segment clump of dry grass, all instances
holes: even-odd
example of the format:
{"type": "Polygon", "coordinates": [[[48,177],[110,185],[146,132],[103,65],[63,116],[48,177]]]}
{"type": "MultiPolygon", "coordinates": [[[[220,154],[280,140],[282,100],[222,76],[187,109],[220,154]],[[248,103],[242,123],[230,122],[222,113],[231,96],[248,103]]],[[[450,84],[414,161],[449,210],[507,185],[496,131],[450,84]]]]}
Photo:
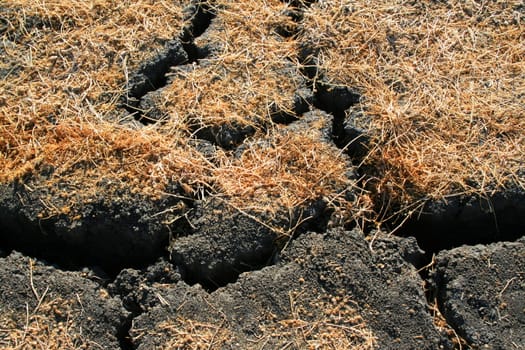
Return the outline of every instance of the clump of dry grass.
{"type": "Polygon", "coordinates": [[[239,158],[234,158],[214,169],[212,173],[219,193],[225,195],[234,206],[250,212],[263,212],[271,216],[280,215],[290,215],[290,213],[276,213],[275,210],[303,208],[310,203],[322,198],[348,220],[354,211],[354,203],[347,200],[345,195],[349,191],[354,190],[355,181],[349,179],[347,172],[350,165],[347,158],[334,146],[321,141],[320,131],[313,127],[296,132],[275,132],[270,140],[252,140],[245,143],[246,149],[239,158]]]}
{"type": "Polygon", "coordinates": [[[305,11],[303,39],[319,49],[318,63],[326,82],[335,86],[349,86],[359,91],[364,98],[356,108],[362,115],[372,137],[368,162],[379,168],[377,192],[389,191],[400,203],[408,203],[417,198],[439,198],[462,193],[474,193],[485,195],[509,186],[525,187],[522,170],[525,151],[525,112],[523,105],[525,90],[525,51],[523,25],[524,14],[521,1],[502,2],[459,0],[443,2],[429,1],[319,1],[305,11]]]}
{"type": "Polygon", "coordinates": [[[30,127],[13,125],[14,123],[23,124],[18,120],[3,127],[0,162],[4,170],[0,177],[1,182],[9,182],[33,176],[33,181],[25,183],[32,192],[31,185],[46,187],[50,197],[50,201],[55,203],[48,206],[48,212],[41,214],[47,217],[59,214],[76,214],[82,207],[84,201],[95,196],[102,190],[109,198],[123,188],[156,198],[163,194],[168,184],[179,184],[197,188],[205,185],[209,172],[209,163],[203,155],[186,143],[179,133],[165,134],[151,128],[136,128],[123,124],[117,124],[88,114],[90,109],[78,111],[84,118],[64,120],[56,124],[44,123],[30,127]],[[40,176],[41,171],[48,175],[40,176]]]}
{"type": "Polygon", "coordinates": [[[216,14],[214,22],[206,34],[196,40],[196,44],[203,47],[209,46],[210,55],[197,66],[189,70],[177,70],[173,77],[173,81],[162,93],[161,111],[171,118],[187,117],[192,130],[219,125],[252,126],[256,129],[264,128],[269,124],[273,113],[283,111],[293,114],[294,96],[297,90],[302,87],[303,81],[296,65],[292,62],[295,58],[296,41],[292,38],[284,38],[276,32],[276,27],[293,25],[291,18],[285,14],[289,6],[278,0],[259,2],[237,2],[226,0],[214,1],[213,10],[216,14]]]}
{"type": "Polygon", "coordinates": [[[225,61],[226,64],[237,62],[242,64],[259,63],[266,65],[269,70],[279,67],[285,59],[293,60],[295,56],[296,40],[292,37],[285,37],[279,33],[279,28],[288,28],[292,30],[296,25],[288,13],[294,8],[285,2],[277,0],[266,0],[261,2],[249,1],[241,3],[228,0],[218,0],[213,2],[213,8],[217,17],[210,30],[205,36],[196,39],[196,44],[203,46],[210,46],[212,56],[220,61],[225,61]]]}
{"type": "Polygon", "coordinates": [[[7,15],[7,27],[3,34],[3,48],[2,68],[19,72],[10,74],[19,75],[5,80],[7,84],[5,91],[10,92],[12,87],[20,86],[27,89],[27,85],[37,85],[42,98],[50,100],[69,97],[67,93],[63,96],[52,97],[63,90],[86,97],[93,103],[100,99],[107,101],[106,95],[122,93],[126,75],[137,69],[139,64],[149,58],[153,57],[166,41],[177,37],[185,24],[183,10],[191,1],[154,1],[150,0],[115,2],[100,0],[88,2],[8,0],[2,3],[2,9],[7,15]]]}
{"type": "Polygon", "coordinates": [[[196,350],[219,349],[226,345],[231,340],[233,336],[227,328],[222,325],[214,325],[209,323],[199,322],[189,319],[179,317],[179,318],[162,322],[156,327],[161,335],[169,339],[165,343],[161,344],[160,349],[181,349],[196,350]]]}

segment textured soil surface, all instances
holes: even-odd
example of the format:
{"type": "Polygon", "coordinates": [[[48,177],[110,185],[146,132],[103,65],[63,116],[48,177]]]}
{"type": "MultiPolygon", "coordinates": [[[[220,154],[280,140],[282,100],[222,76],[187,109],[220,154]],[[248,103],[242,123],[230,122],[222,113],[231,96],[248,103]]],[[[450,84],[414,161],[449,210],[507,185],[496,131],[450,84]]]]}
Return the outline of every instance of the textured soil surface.
{"type": "Polygon", "coordinates": [[[439,253],[436,257],[436,266],[432,277],[436,287],[436,295],[438,302],[442,307],[443,313],[449,322],[466,341],[476,347],[488,347],[496,349],[520,349],[525,343],[525,329],[523,325],[525,321],[525,241],[523,238],[514,243],[499,243],[482,246],[466,246],[439,253]]]}
{"type": "Polygon", "coordinates": [[[8,0],[0,6],[0,349],[525,349],[525,219],[524,110],[525,52],[523,32],[525,7],[521,2],[455,1],[295,1],[235,2],[227,0],[192,1],[81,2],[8,0]]]}
{"type": "MultiPolygon", "coordinates": [[[[145,298],[137,301],[143,312],[134,322],[131,333],[136,338],[139,349],[147,349],[166,344],[174,334],[188,332],[188,342],[198,342],[198,334],[192,334],[185,323],[179,324],[179,320],[204,325],[218,333],[216,339],[204,339],[218,348],[276,349],[287,346],[297,349],[312,347],[361,348],[405,348],[436,349],[447,341],[434,326],[421,285],[421,280],[414,267],[404,260],[403,255],[416,255],[420,253],[413,239],[377,238],[375,252],[371,252],[362,235],[354,231],[330,230],[324,234],[306,233],[289,245],[273,265],[257,271],[243,273],[236,282],[208,294],[198,287],[190,287],[182,283],[171,285],[150,284],[144,291],[145,298]],[[166,334],[143,333],[143,329],[159,329],[162,322],[174,328],[166,334]]],[[[119,291],[120,283],[127,287],[136,275],[137,271],[124,271],[113,286],[119,291]]]]}
{"type": "Polygon", "coordinates": [[[91,271],[69,272],[59,270],[39,261],[28,258],[18,253],[14,252],[1,259],[0,280],[2,291],[0,298],[1,311],[0,344],[3,348],[50,348],[54,349],[85,348],[94,349],[99,348],[116,349],[120,347],[120,341],[126,330],[126,326],[129,322],[130,313],[125,310],[120,299],[110,296],[108,292],[102,288],[91,271]]]}

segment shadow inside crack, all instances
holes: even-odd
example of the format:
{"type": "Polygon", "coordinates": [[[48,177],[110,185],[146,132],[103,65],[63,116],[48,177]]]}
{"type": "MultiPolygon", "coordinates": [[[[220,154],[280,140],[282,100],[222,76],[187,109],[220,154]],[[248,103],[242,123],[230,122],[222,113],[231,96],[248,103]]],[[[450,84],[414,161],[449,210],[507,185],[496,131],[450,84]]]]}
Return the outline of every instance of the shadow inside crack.
{"type": "Polygon", "coordinates": [[[503,190],[487,198],[473,196],[455,197],[446,201],[428,201],[421,210],[415,213],[400,227],[398,234],[404,236],[412,236],[416,237],[421,248],[430,255],[441,251],[465,245],[488,244],[503,241],[513,241],[525,234],[525,190],[503,190]]]}
{"type": "Polygon", "coordinates": [[[281,249],[303,232],[310,231],[326,231],[326,224],[331,213],[326,207],[326,203],[318,201],[301,210],[297,209],[291,221],[272,218],[264,214],[247,212],[234,208],[225,202],[220,200],[212,199],[198,203],[192,212],[187,217],[191,227],[190,231],[175,232],[169,248],[171,263],[178,268],[183,279],[188,285],[200,284],[206,291],[211,292],[230,283],[236,282],[240,274],[244,272],[258,270],[276,263],[281,249]],[[285,233],[280,233],[291,228],[293,229],[285,233]]]}
{"type": "Polygon", "coordinates": [[[170,197],[155,201],[142,196],[122,193],[122,199],[116,196],[109,199],[104,197],[111,195],[106,193],[81,203],[79,211],[73,215],[65,213],[52,213],[46,216],[41,213],[45,210],[41,200],[50,189],[28,191],[23,185],[0,185],[0,250],[4,251],[17,250],[27,255],[36,257],[67,270],[79,270],[86,266],[99,268],[111,277],[126,267],[139,267],[147,265],[161,256],[165,256],[170,234],[170,226],[184,226],[182,219],[173,220],[183,213],[177,212],[180,201],[170,197]]]}

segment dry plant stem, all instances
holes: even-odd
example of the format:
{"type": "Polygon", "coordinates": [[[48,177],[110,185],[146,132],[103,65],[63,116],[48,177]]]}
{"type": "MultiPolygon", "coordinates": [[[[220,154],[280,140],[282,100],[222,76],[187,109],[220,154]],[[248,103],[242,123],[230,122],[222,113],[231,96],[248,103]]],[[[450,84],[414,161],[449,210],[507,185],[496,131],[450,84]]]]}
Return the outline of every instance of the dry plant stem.
{"type": "Polygon", "coordinates": [[[470,349],[466,341],[458,335],[454,328],[450,327],[447,322],[445,318],[439,309],[437,305],[437,300],[434,299],[433,304],[431,308],[431,312],[433,315],[434,323],[438,329],[440,329],[447,334],[451,339],[457,348],[457,349],[462,350],[464,345],[465,346],[470,349]]]}
{"type": "Polygon", "coordinates": [[[29,266],[30,282],[31,289],[37,301],[37,305],[35,307],[33,311],[33,315],[37,312],[41,305],[49,289],[47,286],[41,297],[35,288],[33,281],[33,262],[30,258],[29,262],[29,266]]]}

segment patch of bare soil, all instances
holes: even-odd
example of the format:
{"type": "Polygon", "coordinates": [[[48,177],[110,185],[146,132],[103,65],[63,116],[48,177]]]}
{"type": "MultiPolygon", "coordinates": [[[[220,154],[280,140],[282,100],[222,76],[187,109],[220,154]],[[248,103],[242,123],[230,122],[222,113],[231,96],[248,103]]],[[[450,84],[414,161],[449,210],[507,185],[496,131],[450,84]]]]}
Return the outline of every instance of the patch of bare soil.
{"type": "Polygon", "coordinates": [[[435,294],[441,310],[451,326],[474,348],[491,347],[495,349],[521,349],[525,343],[525,333],[523,325],[525,324],[525,241],[523,238],[515,242],[504,242],[481,246],[466,246],[443,252],[437,255],[433,278],[436,287],[435,294]]]}
{"type": "Polygon", "coordinates": [[[128,322],[129,313],[123,308],[120,300],[109,296],[108,292],[97,283],[88,279],[86,273],[61,271],[17,253],[13,253],[1,259],[0,280],[2,291],[0,298],[0,346],[4,349],[110,349],[120,348],[119,339],[128,322]]]}

